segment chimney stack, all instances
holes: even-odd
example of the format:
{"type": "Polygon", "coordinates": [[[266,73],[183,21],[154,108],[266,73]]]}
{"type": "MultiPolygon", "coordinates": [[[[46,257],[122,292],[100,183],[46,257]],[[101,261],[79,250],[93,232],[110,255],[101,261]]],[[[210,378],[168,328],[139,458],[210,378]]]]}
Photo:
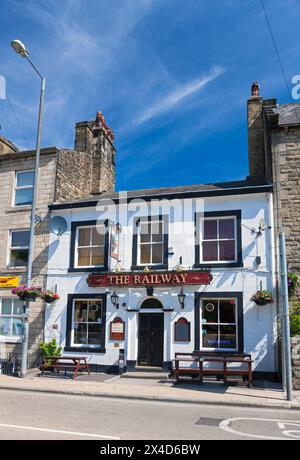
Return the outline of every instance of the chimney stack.
{"type": "Polygon", "coordinates": [[[75,131],[75,150],[81,152],[85,152],[90,156],[91,166],[91,185],[90,194],[100,194],[106,192],[111,192],[115,190],[115,159],[114,134],[113,130],[109,128],[102,113],[99,110],[96,114],[95,120],[90,121],[80,122],[76,124],[75,131]]]}
{"type": "Polygon", "coordinates": [[[263,111],[263,100],[260,96],[260,87],[258,82],[254,82],[251,87],[251,95],[247,102],[248,114],[248,147],[249,169],[249,175],[250,179],[256,182],[264,181],[266,177],[265,168],[265,159],[264,136],[263,111]]]}

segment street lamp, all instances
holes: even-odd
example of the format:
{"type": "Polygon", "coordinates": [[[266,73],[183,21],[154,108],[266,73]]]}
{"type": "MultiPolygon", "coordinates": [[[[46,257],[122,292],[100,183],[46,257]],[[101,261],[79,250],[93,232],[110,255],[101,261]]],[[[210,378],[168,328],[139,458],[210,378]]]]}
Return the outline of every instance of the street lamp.
{"type": "Polygon", "coordinates": [[[119,297],[116,292],[115,289],[113,293],[111,296],[110,296],[112,304],[118,309],[119,307],[119,297]]]}
{"type": "Polygon", "coordinates": [[[178,295],[178,299],[182,309],[184,309],[184,306],[186,294],[184,292],[182,287],[178,295]]]}
{"type": "MultiPolygon", "coordinates": [[[[12,48],[21,56],[27,60],[41,79],[40,101],[39,105],[38,124],[36,142],[36,148],[35,167],[34,174],[33,193],[30,222],[30,236],[28,257],[27,278],[27,287],[31,285],[34,244],[35,219],[36,203],[37,199],[39,176],[40,148],[42,117],[45,89],[45,79],[33,64],[29,58],[29,53],[24,44],[19,40],[13,40],[11,43],[12,48]]],[[[27,369],[27,357],[29,333],[29,301],[27,301],[24,313],[24,323],[22,347],[21,377],[25,377],[27,369]]]]}

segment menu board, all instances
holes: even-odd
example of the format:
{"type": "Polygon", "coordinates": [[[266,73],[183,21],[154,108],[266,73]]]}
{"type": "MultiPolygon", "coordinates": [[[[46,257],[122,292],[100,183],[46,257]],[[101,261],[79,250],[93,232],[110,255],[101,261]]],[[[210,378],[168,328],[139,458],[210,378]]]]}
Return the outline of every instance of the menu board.
{"type": "Polygon", "coordinates": [[[183,317],[178,319],[178,320],[174,325],[174,341],[177,342],[190,342],[190,322],[188,322],[186,318],[183,317]]]}
{"type": "Polygon", "coordinates": [[[110,340],[112,340],[123,341],[125,336],[125,324],[123,320],[119,317],[116,317],[110,324],[110,340]]]}

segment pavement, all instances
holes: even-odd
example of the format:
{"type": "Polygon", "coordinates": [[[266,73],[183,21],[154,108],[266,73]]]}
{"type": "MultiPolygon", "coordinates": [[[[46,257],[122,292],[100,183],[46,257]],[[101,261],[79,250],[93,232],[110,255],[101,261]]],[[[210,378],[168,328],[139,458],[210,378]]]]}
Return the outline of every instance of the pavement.
{"type": "Polygon", "coordinates": [[[232,406],[277,409],[289,409],[300,410],[300,392],[294,392],[294,398],[292,402],[286,401],[284,393],[279,384],[272,384],[265,382],[255,382],[254,387],[248,388],[238,384],[225,386],[220,382],[210,381],[200,385],[193,383],[186,383],[176,384],[172,381],[164,379],[157,380],[153,379],[122,378],[105,374],[80,375],[76,381],[67,377],[57,375],[40,377],[36,370],[27,374],[26,378],[15,377],[0,375],[0,389],[7,390],[16,390],[58,394],[130,399],[137,400],[159,401],[198,404],[232,406]]]}

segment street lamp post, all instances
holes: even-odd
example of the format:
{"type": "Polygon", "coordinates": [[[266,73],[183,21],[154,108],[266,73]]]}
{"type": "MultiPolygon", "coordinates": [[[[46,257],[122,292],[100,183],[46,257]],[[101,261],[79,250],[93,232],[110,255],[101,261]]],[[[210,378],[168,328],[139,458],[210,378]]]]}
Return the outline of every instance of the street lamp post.
{"type": "MultiPolygon", "coordinates": [[[[36,142],[36,147],[35,168],[34,173],[33,194],[31,211],[30,222],[30,235],[27,272],[27,286],[31,286],[32,274],[32,270],[34,247],[35,218],[37,195],[38,191],[39,175],[40,149],[41,131],[45,89],[45,79],[33,64],[29,58],[29,53],[24,44],[18,40],[12,40],[11,45],[17,54],[27,59],[27,60],[41,79],[41,84],[39,108],[37,133],[36,142]]],[[[29,301],[27,301],[24,310],[23,336],[22,345],[22,354],[21,377],[25,377],[27,369],[27,357],[29,333],[29,301]]]]}

